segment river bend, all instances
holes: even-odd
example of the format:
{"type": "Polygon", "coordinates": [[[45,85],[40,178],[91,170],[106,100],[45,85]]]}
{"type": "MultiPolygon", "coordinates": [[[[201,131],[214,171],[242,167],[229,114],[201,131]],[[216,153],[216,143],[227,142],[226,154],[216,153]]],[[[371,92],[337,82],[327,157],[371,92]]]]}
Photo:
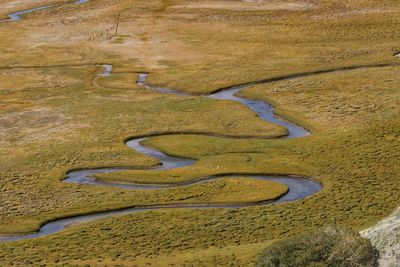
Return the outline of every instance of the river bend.
{"type": "MultiPolygon", "coordinates": [[[[321,190],[320,184],[310,179],[300,177],[251,174],[224,174],[200,178],[190,181],[177,184],[128,184],[99,181],[93,178],[95,174],[102,173],[110,173],[125,170],[121,168],[103,168],[99,169],[92,169],[76,170],[68,172],[64,183],[82,184],[90,186],[101,186],[121,188],[128,190],[157,190],[169,188],[176,188],[206,183],[210,181],[229,177],[275,181],[286,185],[289,189],[287,193],[280,197],[274,200],[244,203],[242,204],[171,204],[148,206],[140,206],[123,209],[109,211],[58,219],[42,225],[38,232],[24,235],[6,236],[0,238],[0,242],[34,238],[47,235],[58,232],[72,224],[88,222],[112,216],[130,214],[152,210],[167,209],[200,209],[229,208],[233,209],[256,206],[276,204],[286,202],[299,200],[312,195],[321,190]]],[[[234,86],[201,97],[238,102],[244,105],[257,114],[260,119],[283,126],[287,129],[288,134],[285,138],[292,139],[306,136],[310,134],[306,129],[295,124],[277,117],[274,113],[274,108],[268,103],[258,100],[252,100],[236,96],[241,90],[253,84],[234,86]]],[[[155,170],[167,170],[194,165],[196,160],[185,158],[171,156],[161,151],[151,147],[144,146],[143,141],[156,135],[150,135],[131,139],[125,143],[130,148],[135,150],[145,155],[156,158],[162,165],[148,169],[155,170]]],[[[146,82],[147,74],[139,74],[137,84],[149,89],[165,94],[184,95],[191,95],[187,93],[174,91],[170,89],[151,85],[146,82]]],[[[104,70],[94,78],[94,81],[100,77],[106,77],[110,75],[113,69],[112,65],[105,64],[101,66],[104,70]]]]}

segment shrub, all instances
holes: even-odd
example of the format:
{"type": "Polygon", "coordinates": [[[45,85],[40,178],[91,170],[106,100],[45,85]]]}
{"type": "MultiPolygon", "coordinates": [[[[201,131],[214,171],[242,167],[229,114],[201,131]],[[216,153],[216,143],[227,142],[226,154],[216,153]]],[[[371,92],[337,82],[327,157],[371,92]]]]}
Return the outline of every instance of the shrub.
{"type": "Polygon", "coordinates": [[[369,240],[363,238],[356,233],[350,230],[331,226],[317,229],[283,240],[274,243],[263,251],[257,258],[255,267],[287,267],[292,266],[299,267],[303,266],[312,267],[345,266],[358,267],[373,267],[377,266],[378,256],[377,250],[370,244],[369,240]]]}

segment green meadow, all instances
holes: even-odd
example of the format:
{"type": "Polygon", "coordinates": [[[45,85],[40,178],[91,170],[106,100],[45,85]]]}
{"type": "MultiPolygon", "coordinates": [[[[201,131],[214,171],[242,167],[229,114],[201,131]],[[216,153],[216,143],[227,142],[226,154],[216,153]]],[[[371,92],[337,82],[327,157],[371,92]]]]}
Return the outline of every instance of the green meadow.
{"type": "MultiPolygon", "coordinates": [[[[0,266],[252,266],[261,250],[273,243],[324,225],[344,226],[357,231],[373,225],[393,211],[400,204],[400,118],[400,60],[392,55],[399,50],[400,3],[392,0],[337,1],[333,0],[307,1],[263,1],[255,3],[240,1],[153,0],[149,1],[122,0],[118,1],[94,0],[82,5],[66,4],[27,15],[20,22],[0,23],[0,199],[0,235],[22,234],[37,231],[42,224],[58,218],[137,206],[180,204],[244,203],[273,199],[287,192],[287,187],[279,183],[246,179],[226,178],[188,187],[157,190],[128,190],[97,186],[69,184],[62,182],[69,170],[102,167],[126,167],[132,170],[95,176],[99,180],[125,183],[174,184],[227,173],[289,175],[309,177],[323,186],[321,191],[310,197],[293,202],[236,209],[167,209],[113,217],[71,226],[61,232],[35,239],[0,243],[0,266]],[[239,103],[209,99],[200,96],[227,86],[293,74],[367,65],[367,68],[318,74],[256,85],[242,90],[241,96],[271,102],[279,115],[309,129],[313,135],[291,140],[279,138],[288,133],[284,128],[263,121],[247,108],[239,103]],[[169,133],[147,139],[145,144],[172,155],[196,159],[196,165],[166,171],[144,170],[160,163],[127,147],[124,142],[131,137],[169,133]],[[195,94],[184,97],[159,93],[135,84],[139,72],[148,72],[151,83],[195,94]],[[112,64],[115,68],[109,77],[99,77],[102,64],[112,64]]],[[[27,1],[23,3],[1,0],[0,15],[58,1],[27,1]]]]}

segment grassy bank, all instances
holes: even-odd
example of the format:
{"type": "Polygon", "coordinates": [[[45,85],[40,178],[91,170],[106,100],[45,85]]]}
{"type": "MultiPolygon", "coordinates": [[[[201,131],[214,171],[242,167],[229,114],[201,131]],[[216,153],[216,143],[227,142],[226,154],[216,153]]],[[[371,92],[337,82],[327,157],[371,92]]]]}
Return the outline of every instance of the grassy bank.
{"type": "MultiPolygon", "coordinates": [[[[137,191],[66,184],[59,181],[69,169],[109,166],[149,167],[158,163],[126,147],[123,142],[126,138],[160,132],[206,132],[228,136],[276,137],[283,134],[285,129],[264,123],[240,104],[195,97],[180,97],[156,93],[134,85],[135,72],[150,71],[150,82],[196,93],[206,93],[225,86],[280,75],[344,66],[396,62],[391,54],[398,49],[399,3],[389,0],[381,2],[363,0],[356,3],[333,1],[296,2],[278,1],[251,4],[239,1],[115,1],[97,0],[84,5],[71,5],[39,12],[18,23],[0,25],[0,58],[5,66],[64,65],[56,68],[0,69],[0,180],[0,234],[33,231],[44,221],[69,215],[137,205],[182,202],[182,195],[196,202],[227,200],[226,191],[214,190],[209,183],[200,188],[158,191],[137,191]],[[65,65],[108,63],[115,65],[115,75],[92,82],[99,69],[95,66],[66,67],[65,65]],[[115,30],[117,15],[121,14],[116,37],[115,30]],[[198,197],[198,192],[210,192],[205,198],[198,197]]],[[[399,66],[319,75],[251,87],[242,93],[247,97],[271,101],[280,113],[313,130],[313,136],[294,140],[241,139],[194,135],[170,135],[151,138],[146,143],[169,153],[198,159],[196,166],[162,172],[140,170],[100,176],[106,180],[149,182],[178,182],[221,173],[243,172],[305,175],[324,184],[323,190],[311,198],[292,203],[235,210],[175,210],[151,212],[113,218],[71,227],[63,232],[39,239],[0,244],[0,264],[5,265],[47,264],[52,265],[144,265],[178,264],[197,265],[251,265],[258,252],[273,240],[286,238],[315,226],[339,224],[358,229],[371,225],[391,212],[399,203],[399,92],[399,66]]],[[[252,185],[228,183],[235,188],[247,198],[252,185]]]]}

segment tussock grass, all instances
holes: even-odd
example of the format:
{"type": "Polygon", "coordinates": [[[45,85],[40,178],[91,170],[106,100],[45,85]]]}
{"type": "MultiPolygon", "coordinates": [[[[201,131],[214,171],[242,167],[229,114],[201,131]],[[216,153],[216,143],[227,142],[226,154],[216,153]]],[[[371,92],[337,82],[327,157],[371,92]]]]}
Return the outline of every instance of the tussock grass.
{"type": "Polygon", "coordinates": [[[255,266],[258,267],[268,267],[283,266],[287,267],[314,266],[347,266],[374,267],[378,266],[378,253],[374,247],[370,244],[369,240],[363,238],[357,233],[350,230],[336,227],[329,226],[321,229],[315,229],[307,233],[274,243],[262,252],[258,257],[255,266]]]}
{"type": "MultiPolygon", "coordinates": [[[[68,185],[59,181],[68,169],[108,166],[149,167],[159,163],[127,148],[122,141],[129,137],[157,132],[207,132],[232,136],[276,137],[284,133],[284,129],[262,122],[239,104],[192,97],[183,98],[158,94],[133,85],[134,71],[149,71],[151,82],[197,93],[206,93],[225,86],[279,75],[345,66],[397,62],[392,53],[398,50],[399,4],[393,0],[347,2],[328,0],[316,2],[308,10],[229,10],[222,8],[177,8],[190,1],[115,1],[97,0],[81,6],[70,5],[29,15],[22,23],[0,24],[0,61],[6,66],[65,65],[55,68],[0,70],[1,179],[0,232],[5,234],[35,230],[44,221],[65,216],[128,206],[174,202],[182,195],[189,196],[195,191],[142,192],[87,186],[68,185]],[[70,67],[66,65],[114,63],[116,74],[98,81],[100,86],[90,84],[99,69],[91,66],[70,67]],[[113,28],[118,14],[122,14],[118,34],[124,36],[124,43],[114,43],[113,28]]],[[[325,188],[313,197],[293,203],[236,210],[198,210],[160,211],[113,218],[74,227],[49,237],[0,245],[0,264],[5,265],[68,265],[111,265],[152,264],[159,267],[163,263],[195,265],[251,265],[257,252],[273,240],[283,239],[313,227],[335,223],[359,229],[372,224],[392,211],[399,203],[399,150],[398,67],[383,68],[327,74],[257,86],[242,92],[245,96],[268,100],[275,104],[279,112],[312,129],[313,136],[295,140],[233,139],[194,135],[161,136],[148,140],[148,144],[170,153],[200,159],[194,167],[162,172],[130,171],[100,178],[128,181],[153,182],[178,182],[218,173],[235,172],[286,173],[310,176],[322,183],[325,188]]]]}
{"type": "Polygon", "coordinates": [[[258,120],[253,120],[254,115],[244,109],[228,103],[191,98],[168,97],[135,87],[132,91],[91,87],[71,87],[62,88],[50,88],[18,91],[18,98],[30,99],[30,110],[20,104],[12,111],[1,113],[2,132],[5,137],[2,141],[2,159],[8,163],[1,166],[4,182],[3,197],[8,200],[3,203],[2,209],[7,212],[3,217],[1,228],[4,233],[23,230],[29,231],[37,227],[42,220],[66,214],[72,214],[97,210],[101,205],[103,209],[139,203],[136,192],[123,192],[131,197],[120,198],[121,191],[105,188],[76,186],[64,184],[60,180],[68,169],[108,166],[152,167],[159,162],[144,156],[126,147],[123,142],[124,137],[144,134],[155,131],[169,131],[179,129],[183,131],[205,131],[204,125],[209,125],[208,131],[222,134],[230,131],[232,135],[253,133],[249,130],[259,128],[260,132],[271,134],[270,129],[282,130],[273,125],[269,126],[258,120]],[[236,116],[226,122],[229,113],[244,116],[238,121],[236,116]],[[215,110],[221,111],[214,118],[207,115],[215,110]],[[32,113],[32,108],[43,108],[38,111],[32,113]],[[111,201],[97,201],[107,198],[111,201]],[[198,119],[193,123],[193,116],[198,119]],[[17,125],[10,123],[17,120],[17,125]],[[48,197],[42,198],[43,193],[48,197]],[[205,121],[201,122],[201,116],[205,121]],[[13,127],[18,126],[18,130],[13,127]]]}

